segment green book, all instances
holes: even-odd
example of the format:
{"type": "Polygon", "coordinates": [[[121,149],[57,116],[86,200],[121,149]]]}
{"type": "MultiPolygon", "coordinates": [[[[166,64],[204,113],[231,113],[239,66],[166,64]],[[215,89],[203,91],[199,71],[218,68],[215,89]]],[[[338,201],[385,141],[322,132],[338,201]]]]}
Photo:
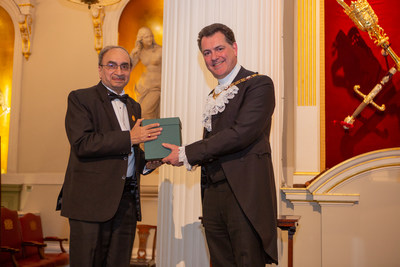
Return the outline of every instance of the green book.
{"type": "Polygon", "coordinates": [[[166,148],[162,146],[162,143],[167,143],[176,145],[181,147],[181,123],[179,117],[170,117],[172,118],[148,119],[142,121],[142,125],[144,126],[155,123],[159,123],[162,129],[161,135],[159,135],[157,139],[150,141],[144,142],[145,158],[147,160],[158,160],[164,158],[170,154],[171,150],[166,148]]]}

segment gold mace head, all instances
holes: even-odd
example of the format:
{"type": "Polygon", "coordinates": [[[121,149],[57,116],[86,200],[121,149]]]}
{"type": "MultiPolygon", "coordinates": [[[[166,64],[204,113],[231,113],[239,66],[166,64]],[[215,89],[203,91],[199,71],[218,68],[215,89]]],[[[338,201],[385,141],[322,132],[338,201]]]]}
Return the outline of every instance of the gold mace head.
{"type": "Polygon", "coordinates": [[[364,31],[368,31],[373,28],[378,24],[378,18],[369,3],[365,0],[352,1],[350,7],[342,0],[337,0],[338,3],[344,8],[344,12],[349,16],[360,30],[364,31]]]}

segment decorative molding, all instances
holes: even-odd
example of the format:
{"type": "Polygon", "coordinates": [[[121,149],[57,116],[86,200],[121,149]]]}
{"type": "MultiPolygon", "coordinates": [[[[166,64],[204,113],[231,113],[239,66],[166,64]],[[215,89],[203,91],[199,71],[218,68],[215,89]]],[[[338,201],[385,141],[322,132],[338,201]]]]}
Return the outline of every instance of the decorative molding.
{"type": "MultiPolygon", "coordinates": [[[[2,184],[9,186],[20,185],[30,185],[28,186],[37,185],[62,185],[64,181],[65,173],[29,173],[7,174],[2,174],[2,184]]],[[[158,199],[158,185],[141,185],[141,197],[145,199],[158,199]]]]}
{"type": "MultiPolygon", "coordinates": [[[[127,4],[131,0],[121,0],[115,3],[104,5],[96,5],[98,4],[91,5],[90,10],[93,25],[94,35],[94,48],[98,54],[104,46],[111,45],[117,45],[118,41],[118,25],[121,14],[127,4]]],[[[70,2],[79,3],[76,1],[72,1],[70,2]]]]}
{"type": "Polygon", "coordinates": [[[105,16],[103,27],[103,39],[104,46],[111,45],[117,45],[118,43],[118,31],[119,21],[122,13],[125,7],[129,2],[131,0],[122,0],[116,4],[109,6],[106,7],[107,11],[107,16],[105,16]]]}
{"type": "Polygon", "coordinates": [[[158,197],[158,186],[154,185],[141,185],[140,188],[140,192],[141,198],[146,198],[157,199],[158,197]]]}
{"type": "Polygon", "coordinates": [[[103,27],[105,15],[104,7],[95,5],[91,10],[94,34],[94,42],[95,42],[94,46],[97,53],[98,55],[103,47],[103,27]]]}
{"type": "Polygon", "coordinates": [[[299,203],[312,202],[316,202],[321,205],[353,205],[359,202],[360,195],[356,193],[350,194],[334,193],[339,189],[346,184],[351,182],[359,178],[361,174],[375,171],[384,168],[400,168],[400,148],[387,149],[379,150],[367,153],[354,157],[343,162],[328,170],[311,183],[310,185],[305,188],[292,188],[282,187],[281,190],[288,200],[294,204],[299,203]]]}
{"type": "Polygon", "coordinates": [[[293,175],[293,184],[304,184],[309,181],[321,173],[319,172],[294,172],[293,175]]]}
{"type": "Polygon", "coordinates": [[[33,1],[35,0],[15,0],[20,12],[20,15],[18,21],[20,32],[22,44],[22,53],[26,60],[28,60],[31,54],[31,45],[32,33],[34,8],[33,1]]]}
{"type": "Polygon", "coordinates": [[[63,173],[10,173],[2,174],[2,183],[5,184],[21,184],[34,185],[38,184],[55,185],[62,185],[64,180],[65,174],[65,173],[61,172],[63,173]]]}

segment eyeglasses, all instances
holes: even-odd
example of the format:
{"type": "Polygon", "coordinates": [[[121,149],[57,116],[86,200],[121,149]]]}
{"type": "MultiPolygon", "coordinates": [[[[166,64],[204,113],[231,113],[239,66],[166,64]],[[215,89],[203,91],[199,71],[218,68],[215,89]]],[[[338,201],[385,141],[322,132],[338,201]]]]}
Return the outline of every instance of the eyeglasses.
{"type": "Polygon", "coordinates": [[[104,67],[108,70],[116,71],[118,68],[119,66],[121,70],[122,71],[129,71],[130,69],[130,65],[128,63],[124,63],[120,65],[119,65],[115,63],[108,63],[104,65],[99,64],[101,65],[100,66],[104,67]]]}

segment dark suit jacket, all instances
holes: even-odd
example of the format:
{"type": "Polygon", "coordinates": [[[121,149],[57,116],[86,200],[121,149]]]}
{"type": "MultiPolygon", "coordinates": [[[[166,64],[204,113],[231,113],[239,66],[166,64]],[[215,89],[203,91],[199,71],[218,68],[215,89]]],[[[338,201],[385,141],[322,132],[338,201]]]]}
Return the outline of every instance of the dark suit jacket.
{"type": "MultiPolygon", "coordinates": [[[[260,237],[265,251],[273,261],[277,263],[277,213],[275,183],[271,157],[271,150],[269,140],[272,116],[275,104],[274,89],[273,82],[269,77],[260,75],[238,84],[239,92],[234,98],[230,99],[223,112],[212,116],[212,131],[208,134],[205,130],[205,136],[202,140],[189,145],[185,149],[188,160],[191,165],[205,165],[219,162],[228,181],[241,207],[260,237]]],[[[241,68],[233,82],[255,73],[241,68]]],[[[208,174],[202,173],[202,180],[208,174]]],[[[202,168],[203,172],[207,170],[202,168]]]]}
{"type": "MultiPolygon", "coordinates": [[[[67,135],[71,146],[70,156],[62,190],[61,215],[73,219],[97,222],[103,222],[112,218],[117,211],[123,191],[128,162],[128,155],[131,151],[130,133],[121,129],[104,85],[100,83],[90,88],[73,91],[69,94],[68,105],[65,122],[67,135]]],[[[140,170],[143,170],[145,163],[143,152],[136,144],[134,148],[136,173],[139,191],[140,185],[140,170]]],[[[136,119],[141,117],[140,105],[132,99],[128,97],[127,106],[131,129],[134,124],[132,116],[136,119]]],[[[139,205],[138,220],[142,219],[139,205]]],[[[138,207],[140,200],[136,199],[138,207]]]]}

